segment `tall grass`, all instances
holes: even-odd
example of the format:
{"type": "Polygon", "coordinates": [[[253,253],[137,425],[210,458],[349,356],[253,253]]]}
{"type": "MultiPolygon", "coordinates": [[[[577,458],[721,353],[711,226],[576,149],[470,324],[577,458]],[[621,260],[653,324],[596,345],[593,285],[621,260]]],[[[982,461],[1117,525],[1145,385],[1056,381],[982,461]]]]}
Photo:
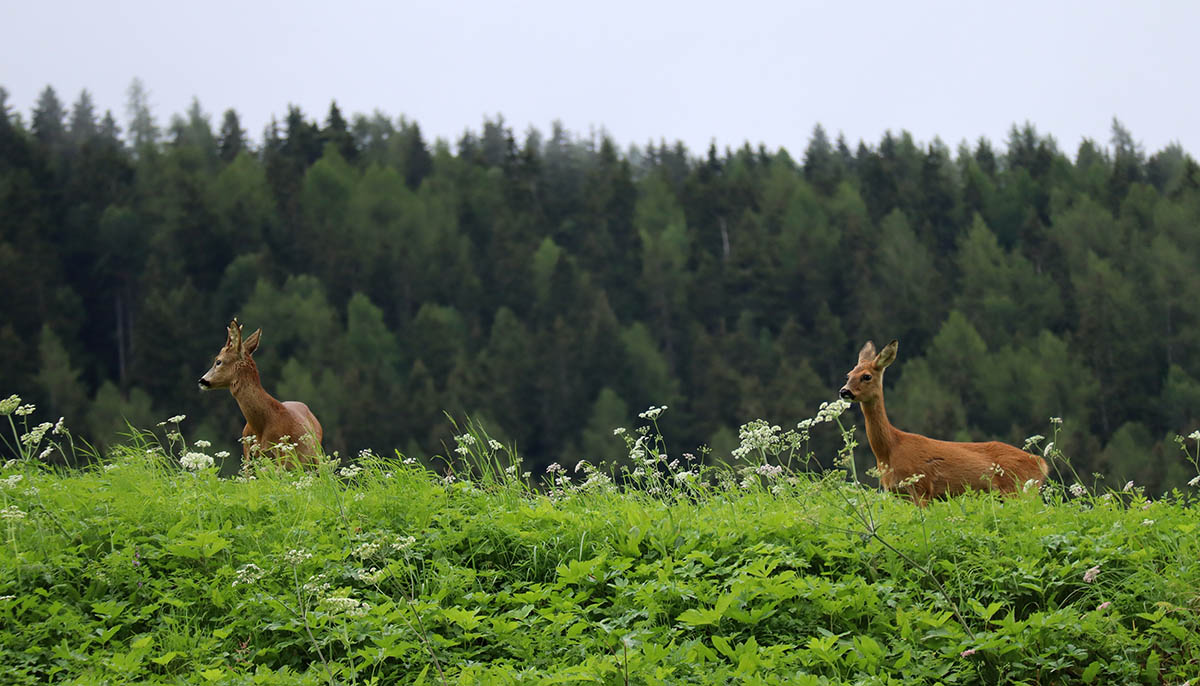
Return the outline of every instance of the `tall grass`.
{"type": "MultiPolygon", "coordinates": [[[[1194,496],[1177,492],[1151,500],[1135,486],[1098,492],[1077,483],[1062,458],[1067,481],[1012,498],[979,495],[936,502],[925,510],[861,484],[849,468],[809,472],[808,434],[840,428],[848,446],[854,429],[836,404],[791,431],[756,421],[742,427],[742,443],[731,463],[670,450],[656,423],[664,408],[648,409],[642,426],[624,432],[627,451],[596,464],[555,465],[544,475],[525,472],[516,449],[495,442],[477,422],[459,423],[449,454],[429,461],[364,453],[347,462],[330,456],[309,472],[284,471],[260,461],[234,478],[221,478],[203,449],[183,436],[184,417],[141,433],[84,469],[52,469],[29,451],[4,465],[0,478],[0,663],[3,683],[196,683],[200,684],[455,683],[1039,684],[1062,683],[1180,683],[1200,676],[1200,547],[1194,496]]],[[[1193,439],[1180,445],[1194,467],[1199,449],[1193,439]]]]}

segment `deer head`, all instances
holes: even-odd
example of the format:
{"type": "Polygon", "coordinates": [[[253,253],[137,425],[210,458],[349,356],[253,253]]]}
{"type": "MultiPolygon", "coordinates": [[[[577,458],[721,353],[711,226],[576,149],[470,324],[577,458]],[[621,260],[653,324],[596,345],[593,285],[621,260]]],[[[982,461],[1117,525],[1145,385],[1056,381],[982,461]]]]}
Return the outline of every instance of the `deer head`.
{"type": "Polygon", "coordinates": [[[859,352],[858,363],[847,375],[847,383],[838,391],[841,398],[852,401],[871,403],[882,396],[882,382],[884,370],[895,360],[899,342],[894,340],[877,354],[873,342],[868,341],[859,352]]]}
{"type": "Polygon", "coordinates": [[[235,318],[227,328],[227,338],[224,345],[215,357],[213,365],[199,380],[200,391],[230,387],[240,369],[248,365],[253,365],[252,355],[260,344],[261,328],[243,339],[241,326],[235,318]]]}

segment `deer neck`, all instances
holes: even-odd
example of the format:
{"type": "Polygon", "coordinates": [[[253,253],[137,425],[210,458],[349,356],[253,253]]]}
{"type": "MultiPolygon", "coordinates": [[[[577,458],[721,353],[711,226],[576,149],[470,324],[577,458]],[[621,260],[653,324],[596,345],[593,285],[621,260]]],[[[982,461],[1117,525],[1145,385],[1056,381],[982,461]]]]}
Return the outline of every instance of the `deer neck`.
{"type": "Polygon", "coordinates": [[[268,418],[280,408],[281,404],[262,387],[256,367],[251,363],[243,366],[234,381],[230,386],[230,391],[242,412],[244,417],[256,435],[261,434],[267,422],[268,418]]]}
{"type": "Polygon", "coordinates": [[[873,452],[876,457],[881,471],[890,466],[892,447],[898,430],[893,427],[887,417],[882,393],[875,400],[860,403],[865,422],[868,441],[873,452]]]}

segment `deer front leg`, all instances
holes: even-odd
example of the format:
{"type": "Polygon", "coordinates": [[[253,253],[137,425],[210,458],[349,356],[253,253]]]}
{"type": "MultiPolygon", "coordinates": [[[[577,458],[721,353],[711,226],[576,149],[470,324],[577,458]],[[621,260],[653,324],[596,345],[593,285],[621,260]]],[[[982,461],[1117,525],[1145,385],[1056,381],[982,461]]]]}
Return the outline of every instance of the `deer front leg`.
{"type": "Polygon", "coordinates": [[[250,465],[251,443],[246,437],[255,435],[248,422],[243,429],[241,442],[243,450],[243,467],[250,465]]]}

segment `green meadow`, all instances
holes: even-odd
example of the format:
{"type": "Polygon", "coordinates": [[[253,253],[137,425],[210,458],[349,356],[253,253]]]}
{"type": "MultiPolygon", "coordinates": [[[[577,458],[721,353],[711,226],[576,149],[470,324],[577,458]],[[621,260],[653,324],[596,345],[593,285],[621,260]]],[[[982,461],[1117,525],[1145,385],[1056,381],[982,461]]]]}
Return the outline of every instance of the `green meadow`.
{"type": "MultiPolygon", "coordinates": [[[[658,407],[621,435],[628,451],[605,462],[553,465],[541,474],[525,472],[516,448],[493,440],[474,422],[456,426],[446,457],[418,459],[400,454],[331,456],[315,469],[289,472],[261,462],[227,474],[236,458],[206,455],[206,443],[187,436],[187,418],[138,432],[78,469],[52,467],[37,458],[47,451],[86,453],[61,425],[41,424],[18,402],[6,404],[0,426],[18,453],[0,472],[0,681],[6,684],[997,684],[1183,684],[1200,676],[1200,548],[1195,487],[1152,496],[1137,485],[1085,486],[1045,438],[1036,444],[1052,458],[1057,478],[1015,497],[968,496],[919,507],[875,488],[855,468],[811,469],[810,434],[840,431],[848,455],[859,416],[835,405],[792,431],[757,422],[743,426],[734,464],[676,451],[658,431],[658,407]]],[[[1179,461],[1196,472],[1196,436],[1179,442],[1179,461]]]]}

